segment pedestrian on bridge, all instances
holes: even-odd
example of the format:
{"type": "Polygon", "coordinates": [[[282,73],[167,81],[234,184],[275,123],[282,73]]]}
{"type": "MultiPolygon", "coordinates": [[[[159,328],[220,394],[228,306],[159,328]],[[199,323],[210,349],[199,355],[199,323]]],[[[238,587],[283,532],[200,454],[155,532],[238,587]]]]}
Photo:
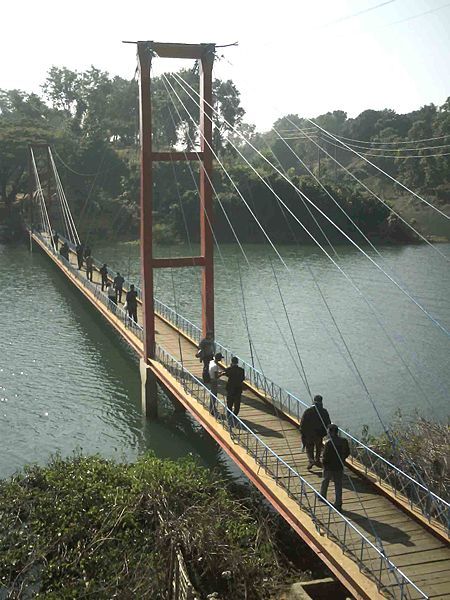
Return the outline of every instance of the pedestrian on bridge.
{"type": "Polygon", "coordinates": [[[87,256],[85,260],[86,264],[86,276],[92,283],[93,275],[93,259],[91,255],[87,256]]]}
{"type": "Polygon", "coordinates": [[[214,355],[214,359],[210,361],[209,366],[210,392],[210,402],[209,411],[213,416],[217,416],[217,405],[218,383],[219,377],[224,373],[219,365],[219,361],[223,359],[223,356],[220,352],[214,355]]]}
{"type": "Polygon", "coordinates": [[[66,259],[68,262],[69,260],[69,248],[67,242],[65,242],[61,245],[60,250],[60,255],[66,259]]]}
{"type": "Polygon", "coordinates": [[[215,344],[212,331],[208,331],[205,338],[201,340],[198,346],[198,350],[196,356],[203,364],[202,378],[204,383],[206,384],[210,382],[209,369],[210,362],[213,360],[215,352],[215,344]]]}
{"type": "Polygon", "coordinates": [[[137,291],[132,283],[129,290],[126,295],[126,305],[129,317],[136,323],[138,322],[137,313],[137,291]]]}
{"type": "Polygon", "coordinates": [[[53,233],[53,242],[55,250],[58,251],[58,248],[59,236],[56,230],[54,230],[53,233]]]}
{"type": "Polygon", "coordinates": [[[91,249],[88,244],[87,244],[84,249],[84,256],[85,260],[86,258],[91,256],[91,249]]]}
{"type": "Polygon", "coordinates": [[[101,276],[101,289],[103,292],[106,285],[108,282],[108,274],[107,265],[104,263],[102,267],[101,267],[99,271],[101,276]]]}
{"type": "MultiPolygon", "coordinates": [[[[226,386],[227,396],[227,406],[229,410],[233,412],[236,417],[239,414],[243,385],[245,378],[245,372],[243,368],[238,366],[238,358],[234,356],[231,359],[231,366],[226,369],[225,370],[224,374],[228,379],[226,386]]],[[[230,424],[233,424],[234,420],[229,419],[230,424]]]]}
{"type": "Polygon", "coordinates": [[[106,287],[107,295],[109,300],[114,306],[110,307],[114,309],[117,304],[117,294],[112,282],[107,281],[106,287]]]}
{"type": "Polygon", "coordinates": [[[83,265],[84,247],[82,243],[78,243],[75,248],[77,257],[78,266],[78,270],[82,270],[81,269],[83,265]]]}
{"type": "Polygon", "coordinates": [[[310,471],[313,466],[322,467],[321,459],[321,455],[323,447],[323,439],[327,433],[327,427],[331,422],[328,411],[323,406],[323,399],[321,395],[315,395],[313,405],[305,410],[302,416],[300,424],[300,432],[306,451],[309,462],[307,467],[310,471]]]}
{"type": "Polygon", "coordinates": [[[328,431],[329,438],[325,444],[323,458],[323,478],[320,491],[321,495],[326,498],[330,480],[334,482],[335,490],[335,501],[334,505],[337,510],[342,511],[342,488],[344,464],[346,459],[350,454],[349,444],[347,440],[339,437],[339,430],[337,424],[329,424],[328,431]]]}
{"type": "Polygon", "coordinates": [[[124,279],[118,271],[117,274],[115,278],[114,279],[114,287],[116,291],[118,298],[118,302],[120,303],[122,302],[122,298],[123,286],[125,280],[124,279]]]}

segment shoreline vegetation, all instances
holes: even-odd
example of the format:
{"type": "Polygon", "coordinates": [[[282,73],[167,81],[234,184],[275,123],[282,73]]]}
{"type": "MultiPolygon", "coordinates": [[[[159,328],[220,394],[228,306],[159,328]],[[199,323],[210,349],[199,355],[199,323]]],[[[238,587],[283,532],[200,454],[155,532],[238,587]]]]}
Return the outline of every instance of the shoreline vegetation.
{"type": "MultiPolygon", "coordinates": [[[[346,240],[316,209],[306,203],[279,173],[275,172],[257,152],[243,142],[229,124],[249,140],[258,151],[278,168],[346,233],[358,243],[366,243],[363,236],[348,219],[344,210],[369,240],[386,243],[415,243],[419,237],[389,210],[390,206],[427,239],[450,241],[450,224],[438,214],[402,190],[362,159],[328,137],[300,115],[285,115],[278,119],[269,131],[260,132],[250,123],[246,122],[239,91],[233,81],[216,79],[213,88],[215,109],[213,132],[215,150],[246,202],[275,243],[311,243],[311,239],[274,197],[267,184],[319,241],[341,244],[346,240]],[[385,206],[335,163],[334,158],[383,200],[385,206]],[[254,172],[239,154],[236,147],[254,167],[254,172]],[[313,178],[311,171],[326,189],[313,178]]],[[[140,173],[138,122],[138,82],[117,77],[93,67],[83,72],[52,66],[38,94],[19,90],[0,90],[0,217],[6,228],[5,239],[20,229],[20,214],[28,216],[28,144],[51,144],[58,169],[82,238],[132,238],[138,234],[140,173]]],[[[404,115],[389,109],[364,111],[352,119],[341,109],[326,113],[312,119],[318,126],[345,140],[360,153],[367,153],[375,164],[445,212],[450,208],[450,157],[443,147],[450,142],[450,98],[441,106],[427,105],[404,115]]],[[[157,243],[197,242],[199,237],[198,166],[180,162],[154,164],[154,236],[157,243]]],[[[198,144],[198,133],[189,116],[198,117],[198,105],[180,88],[175,111],[161,76],[152,79],[153,103],[153,145],[155,151],[179,149],[193,150],[198,144]]],[[[226,175],[216,161],[213,174],[214,187],[239,239],[245,243],[265,241],[264,235],[226,175]]],[[[57,190],[53,181],[47,188],[47,155],[36,147],[35,157],[48,198],[51,226],[63,233],[57,202],[51,202],[57,190]]],[[[216,200],[215,235],[220,242],[234,242],[234,235],[216,200]]],[[[198,89],[198,70],[196,66],[177,73],[189,86],[198,89]]]]}
{"type": "MultiPolygon", "coordinates": [[[[168,566],[175,547],[181,549],[191,582],[202,597],[264,599],[276,599],[295,582],[312,580],[329,575],[321,561],[275,512],[269,508],[259,493],[249,486],[232,482],[200,465],[191,457],[178,460],[159,459],[151,452],[132,463],[120,463],[97,456],[52,457],[47,466],[28,466],[11,478],[0,481],[0,597],[3,590],[10,598],[69,598],[89,596],[99,598],[164,598],[169,588],[168,566]]],[[[365,429],[365,441],[381,454],[445,499],[450,493],[450,429],[448,424],[438,424],[417,415],[408,421],[399,413],[387,435],[371,436],[365,429]]]]}
{"type": "Polygon", "coordinates": [[[450,416],[446,422],[438,423],[417,414],[409,417],[398,411],[387,433],[376,436],[372,435],[367,427],[363,431],[362,440],[373,449],[413,478],[425,485],[433,492],[445,500],[450,499],[450,416]]]}
{"type": "Polygon", "coordinates": [[[257,493],[245,486],[230,483],[188,458],[175,461],[158,459],[151,453],[130,464],[119,463],[96,456],[53,457],[47,466],[30,466],[8,480],[0,481],[0,597],[3,590],[10,597],[78,598],[88,596],[106,600],[113,597],[163,599],[169,589],[168,568],[173,547],[181,548],[192,584],[202,597],[216,593],[216,598],[273,599],[293,582],[324,576],[326,570],[320,561],[277,515],[270,511],[257,493]]]}

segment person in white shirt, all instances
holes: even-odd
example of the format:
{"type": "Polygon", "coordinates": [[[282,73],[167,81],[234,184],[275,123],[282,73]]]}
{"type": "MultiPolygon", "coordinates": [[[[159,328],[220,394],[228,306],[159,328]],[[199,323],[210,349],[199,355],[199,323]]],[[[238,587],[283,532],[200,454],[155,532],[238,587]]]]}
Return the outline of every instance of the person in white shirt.
{"type": "Polygon", "coordinates": [[[217,416],[217,399],[216,401],[218,390],[218,379],[223,373],[219,364],[218,365],[219,361],[223,359],[223,355],[221,353],[217,353],[214,357],[214,360],[211,360],[209,364],[210,389],[211,393],[210,398],[210,404],[209,411],[212,415],[217,416]]]}
{"type": "Polygon", "coordinates": [[[110,308],[114,311],[115,311],[115,307],[117,304],[117,293],[112,283],[108,282],[106,285],[106,292],[109,300],[111,304],[110,303],[110,308]]]}

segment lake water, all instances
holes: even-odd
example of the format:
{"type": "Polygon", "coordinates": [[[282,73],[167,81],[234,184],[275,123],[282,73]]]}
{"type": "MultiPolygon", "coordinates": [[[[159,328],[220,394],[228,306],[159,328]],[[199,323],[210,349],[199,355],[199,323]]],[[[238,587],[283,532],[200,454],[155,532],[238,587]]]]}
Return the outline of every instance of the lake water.
{"type": "MultiPolygon", "coordinates": [[[[358,434],[365,423],[376,432],[389,423],[399,408],[406,417],[417,410],[433,419],[446,420],[449,413],[450,366],[449,337],[439,327],[450,329],[450,284],[448,263],[427,246],[379,247],[382,257],[370,253],[431,315],[435,323],[364,257],[352,248],[338,247],[336,261],[360,291],[356,290],[336,267],[314,247],[280,246],[285,265],[265,246],[245,246],[248,265],[237,247],[224,245],[216,256],[216,338],[251,363],[250,343],[255,365],[276,382],[308,401],[310,393],[321,393],[334,421],[358,434]]],[[[51,453],[69,454],[75,450],[129,459],[150,448],[163,457],[179,457],[191,453],[198,455],[204,464],[235,471],[216,444],[184,413],[175,411],[170,401],[161,394],[160,418],[156,423],[143,420],[140,409],[140,386],[137,360],[117,336],[39,251],[30,254],[26,246],[0,246],[0,477],[7,476],[29,462],[45,463],[51,453]]],[[[200,316],[200,270],[191,268],[180,270],[160,270],[155,273],[156,296],[198,324],[200,316]]],[[[134,242],[93,246],[94,254],[139,283],[138,245],[134,242]]],[[[192,251],[187,247],[159,248],[159,255],[187,255],[192,251]]],[[[438,247],[450,259],[450,243],[438,247]]]]}

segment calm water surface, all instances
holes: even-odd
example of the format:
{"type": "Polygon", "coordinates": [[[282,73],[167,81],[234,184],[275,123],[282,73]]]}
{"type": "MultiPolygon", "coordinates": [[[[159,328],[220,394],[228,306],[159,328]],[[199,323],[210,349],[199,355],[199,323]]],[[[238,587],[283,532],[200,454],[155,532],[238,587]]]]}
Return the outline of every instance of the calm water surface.
{"type": "MultiPolygon", "coordinates": [[[[251,363],[250,336],[254,363],[279,384],[308,400],[309,392],[322,394],[334,420],[358,433],[365,423],[376,431],[389,422],[398,408],[406,415],[418,410],[435,419],[446,419],[449,412],[450,364],[449,337],[365,258],[351,248],[338,248],[337,261],[361,292],[356,291],[331,262],[314,248],[287,246],[280,248],[287,269],[263,246],[246,246],[248,265],[235,246],[221,246],[222,256],[216,255],[216,300],[217,338],[251,363]]],[[[150,448],[163,457],[179,457],[193,452],[206,464],[235,472],[214,442],[185,414],[175,411],[170,401],[161,396],[161,418],[153,424],[141,418],[139,373],[136,358],[39,251],[30,254],[25,246],[0,246],[0,477],[7,476],[28,462],[45,462],[53,451],[68,455],[75,450],[129,459],[150,448]]],[[[382,258],[372,255],[444,328],[450,329],[450,284],[448,263],[426,246],[380,247],[382,258]]],[[[198,324],[200,313],[198,269],[156,271],[156,295],[198,324]]],[[[139,283],[138,246],[134,242],[94,246],[94,254],[139,283]]],[[[186,255],[191,251],[186,247],[159,248],[160,255],[186,255]]],[[[450,258],[450,244],[438,246],[450,258]]]]}

